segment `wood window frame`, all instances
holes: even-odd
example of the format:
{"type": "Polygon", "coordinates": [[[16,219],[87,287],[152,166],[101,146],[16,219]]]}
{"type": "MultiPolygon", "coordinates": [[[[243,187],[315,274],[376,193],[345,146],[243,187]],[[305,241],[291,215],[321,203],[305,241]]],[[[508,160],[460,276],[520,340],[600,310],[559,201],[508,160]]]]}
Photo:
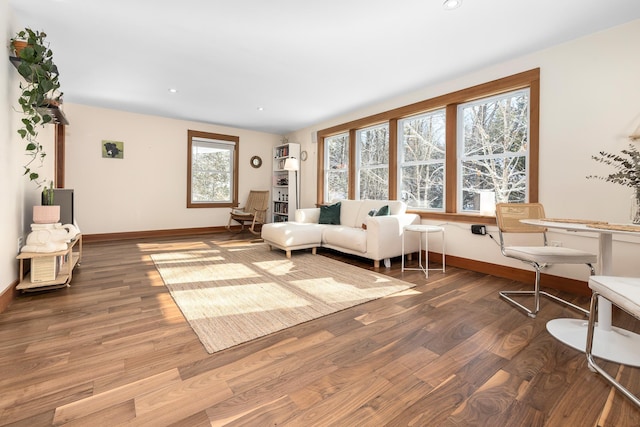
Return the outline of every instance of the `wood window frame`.
{"type": "Polygon", "coordinates": [[[533,69],[429,99],[317,131],[318,150],[317,154],[318,170],[317,185],[317,205],[324,204],[324,166],[325,155],[324,139],[340,133],[349,133],[350,155],[350,162],[349,181],[349,199],[355,196],[355,132],[359,129],[383,123],[389,123],[390,144],[389,185],[389,200],[397,199],[397,158],[398,154],[397,139],[397,123],[399,119],[441,108],[446,110],[446,188],[445,212],[427,212],[419,210],[411,211],[420,214],[421,218],[447,221],[470,222],[484,224],[495,224],[495,217],[471,214],[457,213],[457,108],[459,104],[524,88],[530,88],[529,147],[529,168],[528,173],[529,185],[528,198],[529,202],[537,202],[539,189],[539,144],[540,68],[533,69]]]}
{"type": "Polygon", "coordinates": [[[188,130],[187,152],[187,208],[213,208],[238,207],[239,150],[240,141],[238,136],[234,136],[215,133],[192,130],[188,130]],[[234,142],[235,146],[233,159],[232,184],[232,202],[220,202],[194,203],[191,201],[192,193],[192,184],[191,180],[192,172],[192,142],[193,138],[203,138],[208,139],[234,142]]]}

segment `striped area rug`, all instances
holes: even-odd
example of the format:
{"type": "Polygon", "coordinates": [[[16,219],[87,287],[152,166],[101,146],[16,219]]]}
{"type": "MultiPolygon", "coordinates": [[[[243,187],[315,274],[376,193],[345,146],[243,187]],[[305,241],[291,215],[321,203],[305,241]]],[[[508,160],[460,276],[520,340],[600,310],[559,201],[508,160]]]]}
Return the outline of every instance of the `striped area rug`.
{"type": "Polygon", "coordinates": [[[303,252],[294,252],[291,259],[287,259],[281,250],[270,251],[267,244],[245,243],[247,244],[151,255],[157,269],[175,301],[208,352],[213,353],[265,335],[363,303],[411,288],[413,284],[324,257],[303,252]]]}

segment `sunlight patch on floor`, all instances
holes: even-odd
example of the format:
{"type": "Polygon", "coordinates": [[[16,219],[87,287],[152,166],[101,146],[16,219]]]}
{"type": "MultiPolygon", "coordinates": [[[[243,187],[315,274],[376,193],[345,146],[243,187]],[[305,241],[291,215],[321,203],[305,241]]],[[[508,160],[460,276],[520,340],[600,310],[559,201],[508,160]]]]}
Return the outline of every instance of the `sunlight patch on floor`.
{"type": "Polygon", "coordinates": [[[219,286],[228,286],[225,284],[220,284],[219,281],[227,281],[261,277],[261,275],[245,265],[240,263],[223,263],[225,264],[198,265],[194,265],[187,269],[182,266],[171,267],[162,265],[163,277],[167,284],[172,284],[206,282],[217,281],[219,286]]]}
{"type": "Polygon", "coordinates": [[[349,283],[340,282],[331,277],[324,277],[311,279],[291,281],[290,283],[307,293],[324,302],[330,304],[371,299],[372,295],[376,295],[378,291],[381,296],[390,292],[403,290],[407,287],[403,285],[394,286],[392,285],[385,285],[382,287],[371,286],[363,282],[363,287],[349,283]]]}
{"type": "Polygon", "coordinates": [[[288,274],[295,268],[295,264],[290,260],[285,258],[286,259],[268,261],[258,262],[253,263],[253,265],[262,270],[268,273],[273,275],[280,276],[288,274]]]}
{"type": "Polygon", "coordinates": [[[185,291],[176,291],[176,296],[186,295],[181,301],[181,307],[188,310],[192,319],[228,316],[307,306],[308,302],[303,298],[272,282],[264,282],[266,283],[241,285],[242,291],[233,286],[193,289],[185,291]]]}

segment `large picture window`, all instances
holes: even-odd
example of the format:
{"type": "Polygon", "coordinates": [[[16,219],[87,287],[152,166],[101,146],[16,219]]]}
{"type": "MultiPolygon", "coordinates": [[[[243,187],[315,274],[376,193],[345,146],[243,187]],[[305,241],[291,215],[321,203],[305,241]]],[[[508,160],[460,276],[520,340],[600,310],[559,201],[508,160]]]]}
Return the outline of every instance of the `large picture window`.
{"type": "Polygon", "coordinates": [[[326,193],[326,197],[325,201],[329,202],[333,200],[344,199],[348,199],[349,165],[349,133],[343,133],[326,139],[325,146],[325,163],[326,167],[324,173],[326,193]]]}
{"type": "Polygon", "coordinates": [[[479,213],[480,209],[481,192],[491,193],[491,198],[498,202],[525,203],[528,199],[529,117],[529,90],[525,89],[458,105],[458,124],[459,180],[459,211],[479,213]]]}
{"type": "Polygon", "coordinates": [[[493,211],[482,207],[483,201],[489,206],[496,202],[538,202],[539,104],[540,70],[535,69],[426,100],[318,131],[319,150],[323,153],[318,170],[323,176],[318,179],[318,204],[326,203],[336,198],[371,199],[404,200],[412,211],[419,212],[421,217],[490,223],[495,221],[493,211]]]}
{"type": "Polygon", "coordinates": [[[237,205],[237,167],[238,163],[237,156],[239,141],[239,137],[204,132],[188,131],[188,165],[187,190],[188,196],[187,207],[228,207],[237,205]]]}
{"type": "Polygon", "coordinates": [[[356,133],[358,158],[357,165],[358,177],[356,193],[359,199],[387,200],[389,193],[389,126],[385,124],[358,130],[356,133]]]}
{"type": "Polygon", "coordinates": [[[399,143],[399,198],[407,203],[408,207],[440,211],[444,211],[445,189],[445,166],[446,144],[445,132],[446,116],[444,108],[432,112],[410,117],[400,120],[398,124],[399,135],[398,139],[399,143]]]}

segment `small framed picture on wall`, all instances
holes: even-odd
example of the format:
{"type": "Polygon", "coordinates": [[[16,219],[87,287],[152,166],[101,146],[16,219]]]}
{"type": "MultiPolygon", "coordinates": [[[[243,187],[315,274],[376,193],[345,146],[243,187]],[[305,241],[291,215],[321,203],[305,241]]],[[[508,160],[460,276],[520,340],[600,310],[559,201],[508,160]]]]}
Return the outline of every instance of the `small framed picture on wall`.
{"type": "Polygon", "coordinates": [[[102,143],[102,158],[112,158],[123,159],[124,153],[124,142],[120,141],[102,140],[101,145],[102,143]]]}

